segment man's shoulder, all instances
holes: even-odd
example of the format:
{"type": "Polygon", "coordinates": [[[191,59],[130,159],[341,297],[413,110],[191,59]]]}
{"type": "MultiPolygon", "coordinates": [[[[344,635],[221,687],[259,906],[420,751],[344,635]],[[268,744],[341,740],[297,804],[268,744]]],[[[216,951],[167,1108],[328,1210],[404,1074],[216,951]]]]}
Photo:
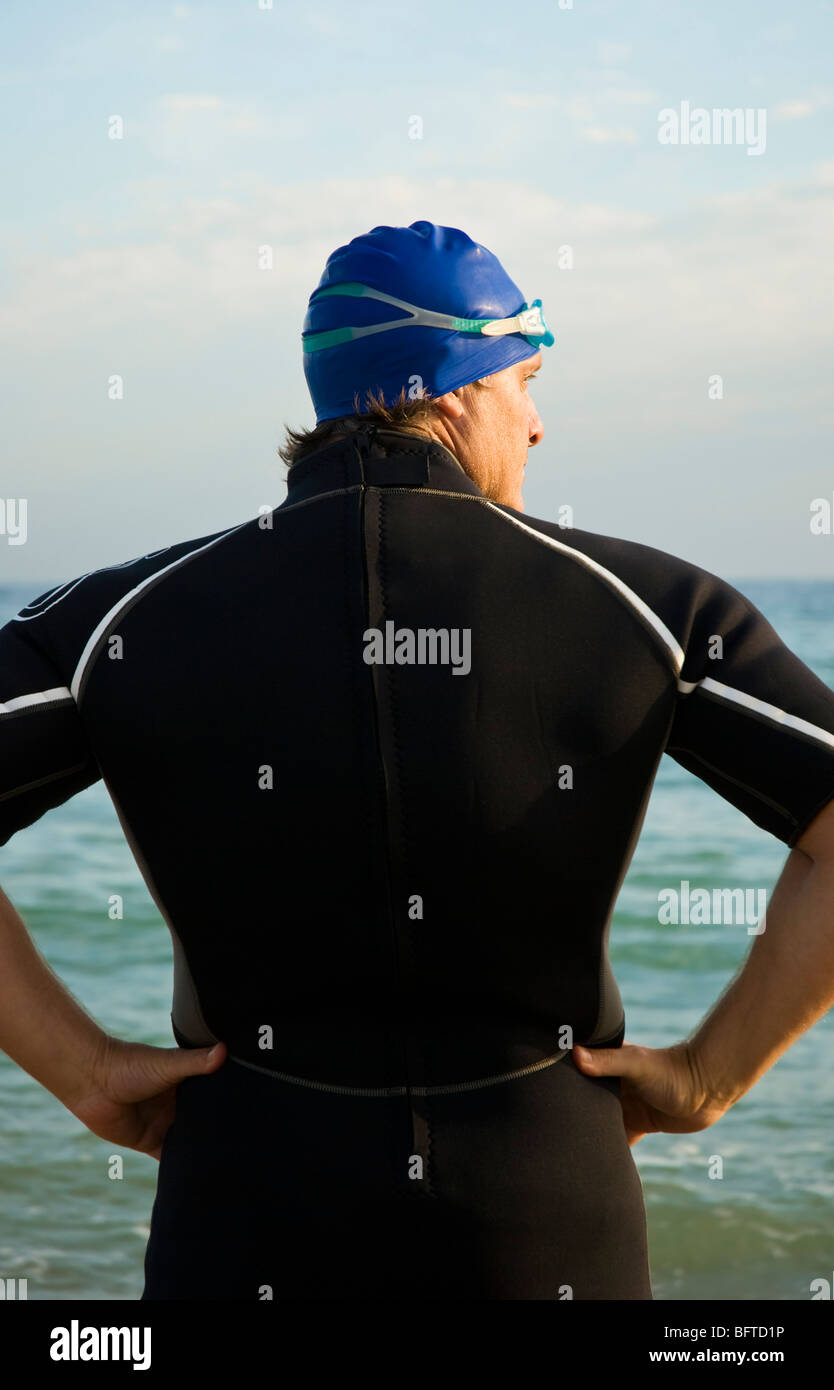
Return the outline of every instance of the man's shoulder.
{"type": "Polygon", "coordinates": [[[656,588],[680,581],[725,584],[721,577],[675,553],[633,539],[586,530],[545,518],[531,516],[508,507],[494,505],[513,523],[557,550],[574,552],[576,558],[627,582],[633,580],[656,588]]]}
{"type": "Polygon", "coordinates": [[[143,584],[205,551],[241,527],[232,527],[213,533],[173,543],[131,558],[91,570],[54,586],[31,600],[19,610],[12,621],[23,623],[40,623],[53,613],[63,622],[69,619],[70,614],[93,613],[129,594],[143,584]]]}
{"type": "Polygon", "coordinates": [[[128,559],[89,571],[52,587],[25,604],[10,621],[8,628],[26,642],[42,649],[59,662],[76,662],[98,629],[125,606],[138,600],[157,583],[164,583],[168,574],[208,554],[227,537],[249,525],[257,525],[257,519],[213,533],[176,542],[128,559]]]}
{"type": "Polygon", "coordinates": [[[585,530],[543,518],[532,517],[502,506],[509,520],[527,529],[531,536],[561,552],[570,554],[603,584],[640,612],[646,609],[659,620],[681,647],[685,647],[697,626],[734,626],[745,620],[764,621],[763,617],[743,592],[721,576],[674,552],[631,539],[585,530]]]}

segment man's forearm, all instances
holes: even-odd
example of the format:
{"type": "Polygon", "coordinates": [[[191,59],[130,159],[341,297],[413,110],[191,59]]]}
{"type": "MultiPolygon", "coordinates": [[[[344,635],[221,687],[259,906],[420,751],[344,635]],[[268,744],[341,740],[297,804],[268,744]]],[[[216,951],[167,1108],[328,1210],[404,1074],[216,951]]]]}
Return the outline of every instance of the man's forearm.
{"type": "Polygon", "coordinates": [[[686,1041],[710,1098],[730,1107],[766,1072],[786,1049],[834,1004],[834,858],[812,859],[794,848],[788,858],[767,907],[764,931],[756,937],[742,968],[692,1035],[686,1041]]]}
{"type": "Polygon", "coordinates": [[[0,888],[0,1048],[66,1105],[86,1090],[94,1077],[108,1036],[84,1010],[55,975],[37,950],[21,918],[0,888]]]}

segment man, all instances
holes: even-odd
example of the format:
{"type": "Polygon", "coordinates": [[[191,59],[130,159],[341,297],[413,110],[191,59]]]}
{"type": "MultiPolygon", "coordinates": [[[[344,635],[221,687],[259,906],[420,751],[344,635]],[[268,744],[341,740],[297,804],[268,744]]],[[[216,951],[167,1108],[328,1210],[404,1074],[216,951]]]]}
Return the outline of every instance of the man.
{"type": "Polygon", "coordinates": [[[651,1298],[642,1189],[629,1147],[651,1130],[695,1132],[715,1123],[834,1001],[834,694],[786,647],[756,607],[720,578],[652,547],[522,517],[526,453],[544,434],[528,386],[553,340],[537,302],[530,306],[492,254],[460,231],[425,222],[375,229],[332,254],[310,302],[302,344],[317,426],[287,435],[288,499],[266,517],[83,576],[36,599],[0,632],[0,842],[102,776],[143,875],[175,942],[174,1050],[110,1038],[73,1001],[37,954],[8,899],[0,916],[0,1045],[97,1135],[162,1159],[145,1268],[145,1298],[651,1298]],[[626,1043],[622,1003],[607,960],[609,922],[665,751],[791,850],[746,965],[693,1036],[662,1050],[626,1043]]]}

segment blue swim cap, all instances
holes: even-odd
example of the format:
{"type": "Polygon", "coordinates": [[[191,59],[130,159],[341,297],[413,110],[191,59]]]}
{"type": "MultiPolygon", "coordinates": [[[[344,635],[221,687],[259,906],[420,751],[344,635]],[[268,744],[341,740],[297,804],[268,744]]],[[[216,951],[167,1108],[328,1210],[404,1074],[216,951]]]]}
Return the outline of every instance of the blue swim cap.
{"type": "Polygon", "coordinates": [[[362,414],[367,391],[381,392],[386,405],[392,405],[405,387],[407,397],[442,395],[531,356],[554,341],[541,316],[540,299],[531,307],[492,253],[459,230],[419,220],[408,227],[378,226],[331,253],[318,285],[310,297],[302,337],[304,372],[319,422],[355,413],[354,395],[358,394],[362,414]],[[370,325],[387,325],[382,331],[371,331],[370,325]]]}

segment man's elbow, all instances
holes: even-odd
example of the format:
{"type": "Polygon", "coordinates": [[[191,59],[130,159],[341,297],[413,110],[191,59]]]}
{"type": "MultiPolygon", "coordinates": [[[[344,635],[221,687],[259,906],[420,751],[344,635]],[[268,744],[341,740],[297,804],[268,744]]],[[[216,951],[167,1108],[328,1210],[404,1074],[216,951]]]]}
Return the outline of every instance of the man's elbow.
{"type": "Polygon", "coordinates": [[[807,827],[792,848],[800,850],[813,860],[834,860],[834,791],[832,791],[832,799],[827,802],[807,827]]]}

